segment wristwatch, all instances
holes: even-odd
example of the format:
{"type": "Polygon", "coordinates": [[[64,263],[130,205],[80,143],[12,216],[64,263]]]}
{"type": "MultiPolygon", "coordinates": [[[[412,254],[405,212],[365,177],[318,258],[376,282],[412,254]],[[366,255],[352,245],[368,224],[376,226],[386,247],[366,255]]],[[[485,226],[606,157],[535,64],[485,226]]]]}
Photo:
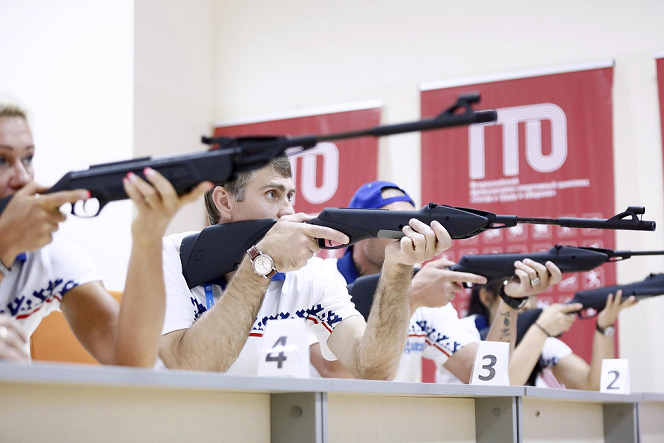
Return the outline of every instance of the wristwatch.
{"type": "Polygon", "coordinates": [[[260,276],[269,279],[271,279],[277,272],[276,268],[275,268],[273,259],[269,255],[261,253],[254,245],[246,251],[252,261],[252,267],[255,273],[260,276]]]}
{"type": "Polygon", "coordinates": [[[614,336],[615,332],[615,327],[614,325],[608,326],[605,328],[601,328],[598,323],[597,325],[596,323],[596,330],[606,337],[608,338],[612,338],[614,336]]]}
{"type": "Polygon", "coordinates": [[[512,297],[506,294],[504,289],[504,285],[500,287],[499,294],[502,300],[509,306],[513,309],[518,310],[522,308],[528,301],[528,297],[518,298],[512,297]]]}

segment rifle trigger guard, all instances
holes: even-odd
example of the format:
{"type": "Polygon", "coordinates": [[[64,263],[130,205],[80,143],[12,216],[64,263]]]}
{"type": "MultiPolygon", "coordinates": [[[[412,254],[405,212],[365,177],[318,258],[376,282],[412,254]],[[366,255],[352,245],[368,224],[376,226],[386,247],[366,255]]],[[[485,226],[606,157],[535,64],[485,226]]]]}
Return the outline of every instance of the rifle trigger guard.
{"type": "Polygon", "coordinates": [[[347,245],[346,244],[342,244],[335,246],[328,245],[325,243],[325,239],[321,238],[317,239],[318,244],[321,249],[329,250],[333,250],[340,249],[347,247],[347,245]]]}

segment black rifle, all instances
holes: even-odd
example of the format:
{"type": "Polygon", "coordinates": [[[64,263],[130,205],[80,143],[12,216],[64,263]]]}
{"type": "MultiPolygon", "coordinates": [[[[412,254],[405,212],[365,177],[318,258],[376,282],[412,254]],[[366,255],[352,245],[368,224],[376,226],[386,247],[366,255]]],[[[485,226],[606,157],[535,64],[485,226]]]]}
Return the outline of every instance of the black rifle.
{"type": "Polygon", "coordinates": [[[609,249],[586,247],[578,247],[557,245],[545,252],[465,255],[454,265],[449,269],[454,271],[472,273],[486,277],[489,284],[499,280],[505,280],[514,275],[514,261],[522,261],[527,258],[544,265],[548,260],[552,262],[564,273],[589,271],[605,263],[624,260],[634,256],[643,256],[664,255],[664,251],[617,251],[609,249]]]}
{"type": "MultiPolygon", "coordinates": [[[[622,289],[622,301],[631,296],[635,296],[638,300],[655,296],[664,295],[664,274],[659,273],[657,274],[651,274],[642,281],[630,284],[609,286],[585,291],[577,292],[573,298],[567,302],[568,304],[575,303],[579,303],[583,306],[582,310],[577,312],[578,316],[583,319],[591,317],[583,314],[586,310],[591,309],[597,313],[605,308],[607,299],[610,294],[616,295],[617,291],[622,289]]],[[[537,320],[542,312],[542,308],[538,308],[523,312],[518,315],[517,326],[517,345],[528,330],[537,320]]]]}
{"type": "Polygon", "coordinates": [[[659,273],[657,274],[651,274],[642,281],[624,285],[616,285],[585,291],[577,292],[569,303],[581,303],[584,310],[589,309],[600,311],[605,307],[607,298],[610,293],[615,295],[618,290],[622,290],[622,301],[630,296],[634,296],[639,299],[662,295],[664,294],[664,274],[659,273]]]}
{"type": "MultiPolygon", "coordinates": [[[[216,184],[222,184],[238,173],[261,168],[277,157],[285,155],[292,155],[314,147],[321,142],[370,136],[379,137],[417,131],[423,131],[497,121],[497,114],[495,110],[477,111],[471,107],[480,100],[479,92],[459,96],[456,103],[435,117],[406,123],[379,126],[367,129],[324,135],[310,135],[291,138],[287,136],[245,137],[234,138],[224,137],[202,137],[202,142],[209,145],[214,145],[219,148],[213,151],[156,158],[146,157],[124,161],[91,166],[88,170],[68,172],[47,193],[77,189],[85,189],[91,192],[91,199],[96,199],[98,203],[89,213],[85,205],[72,206],[72,214],[82,216],[97,216],[107,203],[128,198],[123,187],[122,180],[130,171],[144,179],[143,170],[147,167],[151,167],[166,177],[171,183],[179,195],[186,193],[203,181],[210,181],[216,184]]],[[[10,200],[11,196],[0,199],[0,215],[10,200]]]]}
{"type": "MultiPolygon", "coordinates": [[[[418,211],[393,211],[378,209],[348,209],[326,208],[318,216],[306,223],[333,228],[348,235],[350,242],[346,245],[329,245],[319,238],[319,245],[326,250],[346,247],[363,240],[374,238],[398,239],[403,237],[402,228],[408,224],[410,219],[415,218],[429,225],[435,220],[439,221],[447,230],[453,239],[469,238],[489,229],[500,229],[514,226],[521,223],[555,225],[573,228],[584,228],[655,231],[655,222],[640,220],[637,216],[645,213],[645,207],[630,207],[625,211],[609,219],[595,219],[563,218],[559,219],[529,218],[496,214],[480,210],[454,207],[430,203],[418,211]]],[[[269,219],[224,224],[207,227],[200,232],[184,238],[181,245],[180,254],[184,277],[191,288],[220,277],[236,269],[247,249],[255,245],[277,221],[269,219]]]]}

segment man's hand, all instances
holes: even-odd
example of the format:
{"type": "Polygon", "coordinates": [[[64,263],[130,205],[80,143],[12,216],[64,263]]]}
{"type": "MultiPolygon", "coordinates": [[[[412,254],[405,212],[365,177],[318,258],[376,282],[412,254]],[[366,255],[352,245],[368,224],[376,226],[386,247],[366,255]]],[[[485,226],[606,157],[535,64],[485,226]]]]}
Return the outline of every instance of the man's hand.
{"type": "Polygon", "coordinates": [[[551,337],[555,337],[569,330],[573,324],[576,318],[575,312],[576,312],[582,309],[582,305],[578,302],[573,304],[553,304],[544,309],[538,318],[537,322],[542,329],[551,337]]]}
{"type": "Polygon", "coordinates": [[[0,258],[6,266],[11,266],[20,252],[37,250],[51,242],[53,233],[58,230],[58,224],[66,219],[65,215],[60,212],[58,208],[65,203],[70,203],[89,198],[89,192],[85,190],[62,191],[46,195],[37,194],[48,189],[31,182],[15,193],[0,217],[0,258]]]}
{"type": "Polygon", "coordinates": [[[348,236],[343,233],[327,227],[307,224],[305,222],[316,217],[301,213],[281,217],[256,246],[259,251],[270,256],[273,260],[276,269],[280,272],[286,272],[301,269],[314,254],[320,251],[317,239],[327,239],[337,243],[346,244],[350,241],[348,236]]]}
{"type": "Polygon", "coordinates": [[[444,258],[440,258],[429,262],[413,277],[412,285],[410,291],[411,306],[415,308],[420,307],[441,307],[446,305],[455,298],[456,294],[464,289],[462,283],[485,284],[487,283],[486,277],[469,273],[451,271],[447,269],[455,263],[444,258]]]}
{"type": "Polygon", "coordinates": [[[609,294],[605,307],[598,315],[597,324],[600,328],[604,329],[610,326],[614,326],[620,311],[625,308],[632,306],[637,303],[636,297],[632,296],[622,302],[622,290],[618,290],[614,298],[613,294],[609,294]]]}
{"type": "Polygon", "coordinates": [[[24,332],[17,327],[15,321],[12,317],[5,315],[0,315],[0,360],[5,360],[23,362],[29,361],[29,357],[26,353],[25,348],[28,340],[24,332]]]}
{"type": "Polygon", "coordinates": [[[430,226],[416,219],[411,219],[408,226],[403,227],[403,236],[399,242],[390,243],[385,249],[386,262],[391,261],[394,263],[411,266],[417,263],[421,263],[428,260],[450,248],[452,245],[451,237],[444,227],[437,221],[433,221],[430,226]]]}
{"type": "Polygon", "coordinates": [[[509,280],[504,289],[506,294],[512,297],[517,298],[525,297],[543,292],[550,286],[554,285],[560,282],[562,278],[561,272],[557,266],[550,261],[546,261],[546,266],[526,258],[523,262],[519,261],[515,261],[515,276],[509,280]]]}
{"type": "Polygon", "coordinates": [[[161,239],[168,225],[181,206],[196,200],[213,187],[212,182],[203,182],[199,184],[189,193],[178,196],[171,183],[161,174],[151,168],[145,168],[144,173],[148,181],[147,182],[131,172],[123,180],[124,190],[137,207],[138,213],[132,224],[132,233],[135,242],[144,239],[161,239]]]}

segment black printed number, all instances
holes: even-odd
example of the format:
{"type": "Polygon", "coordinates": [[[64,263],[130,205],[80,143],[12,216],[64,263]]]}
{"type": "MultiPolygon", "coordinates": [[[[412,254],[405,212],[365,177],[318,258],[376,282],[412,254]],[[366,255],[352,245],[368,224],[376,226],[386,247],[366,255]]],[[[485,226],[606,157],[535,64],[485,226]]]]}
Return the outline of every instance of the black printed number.
{"type": "Polygon", "coordinates": [[[278,369],[282,369],[283,363],[287,358],[284,352],[283,347],[285,347],[286,343],[287,336],[281,336],[275,343],[272,347],[272,351],[279,346],[281,346],[281,352],[279,352],[277,356],[273,356],[273,352],[268,353],[266,357],[266,362],[274,362],[276,361],[278,365],[278,369]]]}
{"type": "Polygon", "coordinates": [[[619,389],[619,387],[617,386],[612,386],[615,384],[619,377],[619,371],[614,371],[609,371],[609,374],[614,374],[615,376],[614,380],[609,383],[606,389],[608,390],[611,389],[619,389]]]}
{"type": "Polygon", "coordinates": [[[497,357],[493,355],[486,355],[481,359],[484,360],[488,359],[489,363],[482,366],[482,369],[485,369],[489,371],[488,375],[485,376],[480,374],[478,378],[483,381],[488,381],[492,380],[495,376],[496,372],[494,367],[497,362],[497,357]]]}

